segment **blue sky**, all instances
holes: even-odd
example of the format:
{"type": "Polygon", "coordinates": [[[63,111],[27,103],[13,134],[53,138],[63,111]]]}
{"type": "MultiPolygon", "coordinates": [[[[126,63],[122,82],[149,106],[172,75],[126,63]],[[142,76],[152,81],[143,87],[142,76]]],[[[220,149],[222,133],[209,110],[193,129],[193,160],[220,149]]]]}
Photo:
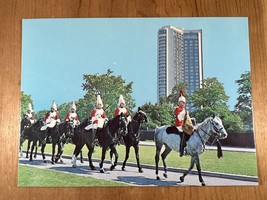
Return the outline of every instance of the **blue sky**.
{"type": "Polygon", "coordinates": [[[232,110],[236,102],[238,85],[234,82],[246,71],[250,71],[248,21],[247,17],[228,18],[115,18],[37,19],[24,19],[22,25],[22,73],[21,90],[30,95],[33,101],[35,111],[50,108],[53,100],[58,104],[78,100],[86,93],[82,90],[83,74],[106,73],[108,69],[114,70],[114,75],[120,75],[128,82],[133,81],[133,97],[136,101],[136,105],[140,106],[147,102],[155,103],[157,99],[157,30],[163,26],[170,25],[187,29],[202,29],[203,36],[203,60],[204,78],[215,77],[224,85],[226,93],[230,98],[228,104],[232,110]]]}

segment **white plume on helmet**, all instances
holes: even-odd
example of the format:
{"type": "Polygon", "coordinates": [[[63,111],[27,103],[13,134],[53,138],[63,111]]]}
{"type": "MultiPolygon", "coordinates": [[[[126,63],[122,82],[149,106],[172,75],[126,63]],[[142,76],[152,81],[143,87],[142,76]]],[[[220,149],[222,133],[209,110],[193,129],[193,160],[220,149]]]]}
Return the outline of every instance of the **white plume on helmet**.
{"type": "Polygon", "coordinates": [[[180,91],[179,97],[178,101],[180,102],[181,101],[185,103],[186,103],[186,99],[183,91],[181,89],[180,91]]]}
{"type": "Polygon", "coordinates": [[[125,104],[125,101],[122,94],[121,96],[120,94],[119,99],[118,105],[120,106],[121,103],[125,104]]]}
{"type": "Polygon", "coordinates": [[[33,112],[32,106],[30,102],[28,105],[28,111],[33,112]]]}
{"type": "Polygon", "coordinates": [[[56,111],[57,111],[57,106],[54,100],[51,107],[52,108],[56,111]]]}
{"type": "Polygon", "coordinates": [[[74,100],[71,105],[71,109],[76,110],[76,106],[74,100]]]}
{"type": "Polygon", "coordinates": [[[97,100],[96,104],[98,105],[101,104],[103,107],[103,103],[101,98],[100,95],[97,95],[97,100]]]}

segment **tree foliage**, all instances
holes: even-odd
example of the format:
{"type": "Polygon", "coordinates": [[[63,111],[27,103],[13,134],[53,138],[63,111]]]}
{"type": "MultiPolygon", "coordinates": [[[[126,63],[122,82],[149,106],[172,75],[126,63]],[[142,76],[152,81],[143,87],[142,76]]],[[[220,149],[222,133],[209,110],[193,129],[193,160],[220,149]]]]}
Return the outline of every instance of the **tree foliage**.
{"type": "Polygon", "coordinates": [[[26,94],[22,91],[21,92],[21,114],[20,112],[21,116],[25,113],[27,112],[28,108],[28,104],[31,103],[32,105],[33,110],[34,108],[33,102],[30,95],[26,94]]]}
{"type": "Polygon", "coordinates": [[[237,103],[235,106],[235,113],[239,115],[243,121],[247,130],[251,130],[253,129],[253,125],[252,101],[252,92],[251,79],[251,75],[249,71],[248,71],[243,74],[241,74],[241,76],[239,80],[236,80],[236,84],[237,83],[239,87],[237,91],[238,94],[237,103]]]}
{"type": "Polygon", "coordinates": [[[142,108],[146,113],[148,118],[148,123],[145,124],[144,126],[145,126],[149,129],[153,129],[156,127],[164,125],[172,125],[174,122],[174,118],[173,113],[174,109],[172,105],[173,104],[170,104],[166,97],[162,97],[159,104],[154,104],[154,105],[150,102],[143,105],[142,108]]]}
{"type": "Polygon", "coordinates": [[[208,78],[203,81],[203,87],[196,90],[191,98],[191,102],[196,109],[191,113],[191,116],[194,116],[198,122],[202,122],[205,118],[215,115],[219,116],[223,121],[223,123],[227,131],[241,131],[243,128],[243,124],[239,116],[231,112],[230,111],[227,105],[227,102],[229,98],[226,94],[224,90],[223,84],[218,81],[217,78],[208,78]]]}
{"type": "Polygon", "coordinates": [[[97,74],[91,75],[93,74],[84,74],[83,78],[85,82],[82,86],[86,93],[83,99],[80,99],[78,103],[80,110],[81,108],[90,110],[90,112],[83,111],[82,115],[90,113],[93,108],[95,107],[96,103],[96,96],[100,94],[104,105],[104,109],[109,117],[113,117],[114,112],[118,104],[119,95],[123,95],[126,103],[127,108],[131,111],[135,106],[134,100],[131,95],[133,82],[128,83],[120,76],[116,76],[112,75],[114,71],[108,70],[106,74],[100,74],[102,75],[97,74]],[[87,106],[86,108],[83,106],[87,106]]]}

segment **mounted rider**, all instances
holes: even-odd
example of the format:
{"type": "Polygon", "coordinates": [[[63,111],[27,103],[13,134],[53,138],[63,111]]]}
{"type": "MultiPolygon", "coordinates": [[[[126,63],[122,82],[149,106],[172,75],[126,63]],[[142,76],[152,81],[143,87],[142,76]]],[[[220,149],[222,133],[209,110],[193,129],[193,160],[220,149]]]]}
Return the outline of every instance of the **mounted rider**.
{"type": "Polygon", "coordinates": [[[182,128],[184,121],[185,117],[189,117],[188,113],[185,108],[186,100],[184,93],[181,89],[180,92],[178,101],[178,105],[175,109],[174,111],[175,121],[175,125],[179,132],[182,133],[180,145],[180,156],[181,158],[184,154],[184,150],[186,143],[186,137],[188,137],[188,135],[184,132],[182,128]]]}
{"type": "Polygon", "coordinates": [[[126,103],[123,97],[123,95],[120,95],[119,98],[118,103],[118,107],[115,109],[114,116],[115,117],[121,114],[121,113],[125,114],[125,115],[127,118],[127,125],[131,120],[131,115],[130,117],[129,112],[127,108],[126,107],[126,103]]]}
{"type": "Polygon", "coordinates": [[[75,103],[76,102],[72,102],[70,109],[70,112],[68,112],[64,120],[67,121],[72,122],[74,127],[78,126],[80,123],[78,115],[76,112],[76,108],[77,110],[75,103]]]}
{"type": "Polygon", "coordinates": [[[50,111],[46,113],[44,121],[45,125],[41,127],[40,131],[48,131],[46,132],[47,136],[47,142],[52,142],[51,131],[51,129],[55,127],[57,128],[57,126],[60,122],[60,118],[58,113],[57,110],[57,106],[54,100],[52,103],[51,109],[50,111]]]}
{"type": "Polygon", "coordinates": [[[54,100],[51,107],[51,110],[50,111],[46,113],[45,118],[45,122],[47,126],[47,127],[52,128],[57,124],[60,123],[60,117],[57,111],[57,106],[54,100]]]}
{"type": "Polygon", "coordinates": [[[103,128],[105,122],[108,121],[107,115],[106,114],[103,108],[103,103],[101,98],[100,95],[97,95],[97,99],[96,106],[91,112],[91,114],[89,118],[88,119],[90,123],[89,125],[85,127],[85,131],[86,130],[92,129],[92,131],[96,131],[97,128],[103,128]]]}
{"type": "Polygon", "coordinates": [[[31,125],[35,122],[34,115],[33,116],[33,111],[31,103],[30,104],[29,102],[27,111],[24,115],[24,118],[26,118],[30,121],[31,125]]]}
{"type": "MultiPolygon", "coordinates": [[[[132,120],[128,110],[126,107],[126,103],[122,94],[121,96],[120,94],[118,102],[118,107],[115,109],[114,116],[115,117],[121,114],[122,112],[127,118],[127,128],[128,126],[128,125],[131,121],[132,120]]],[[[118,138],[119,141],[121,137],[121,136],[119,133],[118,138]]],[[[129,131],[132,131],[132,127],[130,126],[129,126],[131,130],[127,130],[129,131]]],[[[126,134],[128,133],[123,133],[126,134]]]]}

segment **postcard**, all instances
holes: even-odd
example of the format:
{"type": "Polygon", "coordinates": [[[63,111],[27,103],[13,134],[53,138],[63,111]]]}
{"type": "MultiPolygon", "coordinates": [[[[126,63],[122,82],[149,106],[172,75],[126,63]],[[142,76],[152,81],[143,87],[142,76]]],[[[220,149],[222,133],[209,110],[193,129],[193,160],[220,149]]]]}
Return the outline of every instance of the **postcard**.
{"type": "Polygon", "coordinates": [[[252,90],[250,67],[248,17],[215,17],[211,18],[110,18],[22,19],[21,116],[19,139],[18,187],[75,187],[152,186],[253,186],[258,185],[257,163],[254,139],[252,90]]]}

